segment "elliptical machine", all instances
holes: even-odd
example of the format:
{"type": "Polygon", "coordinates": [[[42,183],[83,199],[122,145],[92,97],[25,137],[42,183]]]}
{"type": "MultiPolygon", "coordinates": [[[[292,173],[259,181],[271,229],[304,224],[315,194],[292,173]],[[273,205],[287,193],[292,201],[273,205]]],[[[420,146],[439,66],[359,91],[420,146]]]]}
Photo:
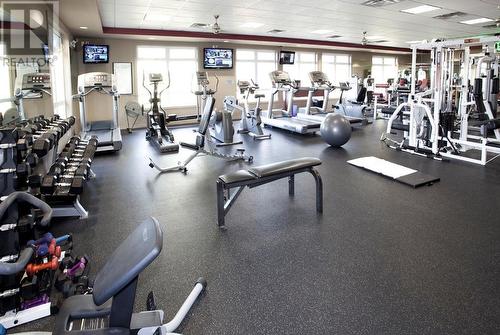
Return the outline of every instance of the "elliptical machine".
{"type": "Polygon", "coordinates": [[[240,93],[244,95],[244,109],[241,113],[240,130],[239,128],[238,133],[251,135],[254,140],[259,139],[271,139],[271,134],[265,134],[262,128],[262,124],[260,103],[260,99],[266,95],[262,94],[255,93],[260,87],[251,79],[251,83],[247,81],[243,81],[239,80],[237,84],[240,90],[240,93]],[[256,105],[254,109],[250,109],[248,101],[250,94],[254,94],[254,95],[257,100],[256,105]]]}
{"type": "MultiPolygon", "coordinates": [[[[179,145],[175,143],[173,133],[167,128],[167,123],[171,120],[161,106],[161,94],[170,87],[170,78],[168,75],[168,83],[160,92],[158,89],[159,84],[163,81],[163,76],[159,73],[149,73],[149,85],[153,85],[153,92],[148,88],[145,82],[145,77],[143,74],[143,86],[148,92],[151,98],[149,99],[150,107],[147,113],[147,120],[146,139],[155,145],[161,153],[170,152],[177,152],[179,149],[179,145]]],[[[171,119],[175,121],[175,116],[171,119]]]]}

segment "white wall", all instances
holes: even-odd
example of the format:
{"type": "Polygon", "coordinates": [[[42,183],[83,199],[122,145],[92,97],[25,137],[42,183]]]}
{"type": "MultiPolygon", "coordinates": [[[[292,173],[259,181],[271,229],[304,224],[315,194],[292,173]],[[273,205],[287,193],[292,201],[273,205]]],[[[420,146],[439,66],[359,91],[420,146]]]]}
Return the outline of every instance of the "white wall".
{"type": "MultiPolygon", "coordinates": [[[[99,44],[106,44],[110,46],[110,62],[106,64],[84,64],[82,60],[82,51],[80,46],[77,51],[72,53],[73,73],[72,77],[74,94],[76,90],[76,78],[78,74],[95,71],[112,73],[112,62],[132,62],[133,70],[133,95],[122,95],[120,98],[119,121],[121,127],[125,128],[127,123],[124,108],[127,101],[138,101],[137,91],[136,64],[137,59],[136,52],[137,46],[142,45],[185,46],[198,46],[199,64],[199,70],[203,69],[202,58],[203,48],[215,46],[234,49],[241,48],[272,50],[278,51],[282,47],[271,47],[267,45],[246,45],[227,43],[189,42],[164,42],[149,40],[138,40],[113,38],[95,39],[82,37],[77,40],[99,44]]],[[[220,80],[219,89],[215,96],[217,109],[222,109],[222,103],[224,96],[235,95],[237,91],[235,72],[235,68],[223,70],[210,70],[209,74],[216,74],[220,80]]],[[[88,119],[98,120],[111,117],[111,98],[94,94],[88,98],[87,103],[88,119]]],[[[365,52],[352,52],[328,50],[325,52],[346,53],[351,54],[353,67],[352,74],[357,74],[362,77],[371,69],[371,53],[365,52]]],[[[168,113],[180,115],[186,115],[195,113],[197,108],[193,107],[175,108],[167,109],[168,113]]],[[[139,118],[136,127],[145,126],[145,118],[139,118]]],[[[300,50],[321,52],[326,50],[316,49],[296,49],[300,50]]],[[[403,54],[402,59],[406,59],[409,57],[403,54]]],[[[192,77],[192,72],[185,75],[192,77]]],[[[266,108],[265,102],[261,107],[266,108]]],[[[78,115],[78,107],[75,111],[78,115]]],[[[294,48],[283,48],[289,50],[294,48]]],[[[297,104],[306,103],[302,101],[297,104]]],[[[190,90],[190,86],[185,89],[190,90]]]]}

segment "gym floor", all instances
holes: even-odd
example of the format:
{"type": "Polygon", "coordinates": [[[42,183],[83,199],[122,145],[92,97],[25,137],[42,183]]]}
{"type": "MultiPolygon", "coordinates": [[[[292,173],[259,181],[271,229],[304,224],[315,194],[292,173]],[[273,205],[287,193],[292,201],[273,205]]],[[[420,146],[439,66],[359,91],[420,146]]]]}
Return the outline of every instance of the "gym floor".
{"type": "MultiPolygon", "coordinates": [[[[379,121],[360,130],[354,131],[351,140],[341,149],[328,148],[319,136],[304,137],[279,130],[270,130],[273,139],[257,142],[244,136],[245,146],[257,165],[306,156],[319,157],[324,161],[319,168],[324,184],[324,214],[316,214],[313,177],[305,173],[296,176],[296,198],[289,198],[286,179],[251,190],[246,189],[226,217],[227,231],[219,231],[216,224],[216,200],[215,183],[218,175],[245,167],[243,163],[228,163],[214,157],[201,157],[190,163],[188,174],[174,173],[160,175],[148,167],[148,155],[163,165],[174,164],[181,158],[174,154],[160,155],[144,138],[144,129],[123,136],[123,149],[118,154],[97,156],[92,167],[98,177],[88,184],[81,201],[91,214],[86,221],[73,220],[53,224],[53,233],[73,232],[76,250],[90,256],[93,274],[105,263],[107,255],[147,216],[155,216],[165,231],[162,255],[140,275],[135,311],[144,310],[147,293],[153,289],[159,307],[164,309],[169,320],[177,310],[199,276],[207,278],[208,286],[178,331],[187,335],[206,334],[500,334],[500,224],[496,210],[500,203],[500,159],[485,167],[455,161],[441,162],[394,151],[378,140],[386,122],[379,121]],[[431,186],[414,189],[376,174],[348,165],[346,160],[373,155],[441,178],[440,182],[431,186]]],[[[174,129],[176,140],[194,142],[193,128],[174,129]]],[[[21,328],[50,330],[53,321],[48,318],[21,328]]],[[[191,152],[181,148],[180,156],[184,157],[191,152]]]]}

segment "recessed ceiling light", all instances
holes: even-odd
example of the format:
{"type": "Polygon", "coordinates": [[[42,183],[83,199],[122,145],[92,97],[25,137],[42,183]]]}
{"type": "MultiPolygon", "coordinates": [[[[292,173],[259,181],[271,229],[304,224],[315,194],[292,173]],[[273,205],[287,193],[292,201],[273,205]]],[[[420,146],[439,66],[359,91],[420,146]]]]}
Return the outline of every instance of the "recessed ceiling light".
{"type": "Polygon", "coordinates": [[[242,28],[258,28],[264,25],[263,23],[253,22],[249,22],[245,23],[239,26],[242,28]]]}
{"type": "Polygon", "coordinates": [[[227,40],[222,41],[225,43],[226,43],[230,42],[227,40]]]}
{"type": "Polygon", "coordinates": [[[311,31],[311,33],[316,34],[327,34],[332,32],[331,30],[321,29],[317,30],[311,31]]]}
{"type": "Polygon", "coordinates": [[[400,10],[403,12],[413,14],[419,14],[436,10],[440,9],[442,8],[434,6],[426,5],[423,5],[419,6],[403,10],[400,10]]]}
{"type": "Polygon", "coordinates": [[[148,37],[149,40],[156,40],[156,37],[148,37]]]}
{"type": "Polygon", "coordinates": [[[80,26],[79,28],[83,30],[87,30],[89,28],[86,26],[80,26]]]}
{"type": "Polygon", "coordinates": [[[471,25],[483,23],[490,22],[494,21],[494,20],[487,18],[477,18],[479,19],[474,19],[463,21],[462,21],[459,23],[471,25]]]}

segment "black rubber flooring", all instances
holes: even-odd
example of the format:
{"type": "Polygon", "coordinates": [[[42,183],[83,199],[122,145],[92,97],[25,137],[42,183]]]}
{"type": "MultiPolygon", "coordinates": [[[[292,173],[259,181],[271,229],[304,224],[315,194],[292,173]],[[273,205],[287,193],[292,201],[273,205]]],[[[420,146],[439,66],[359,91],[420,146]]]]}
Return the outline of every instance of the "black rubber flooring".
{"type": "MultiPolygon", "coordinates": [[[[147,157],[151,155],[162,164],[175,164],[180,158],[176,155],[160,155],[144,140],[144,129],[123,135],[123,150],[116,154],[96,157],[93,168],[98,177],[89,183],[81,200],[90,213],[87,221],[70,220],[53,224],[54,233],[73,232],[77,250],[90,256],[94,273],[104,264],[106,257],[147,215],[157,217],[164,230],[163,254],[140,276],[135,310],[145,309],[146,294],[154,289],[158,304],[171,319],[199,276],[204,276],[209,286],[178,331],[186,335],[193,334],[500,334],[500,218],[500,160],[486,167],[459,162],[440,162],[391,150],[378,140],[386,122],[379,121],[363,129],[355,131],[350,142],[341,149],[330,149],[319,136],[306,137],[272,129],[272,140],[257,142],[244,136],[245,146],[259,164],[306,156],[320,157],[324,163],[319,168],[324,184],[324,212],[321,217],[315,212],[314,181],[309,174],[296,176],[296,197],[289,199],[286,179],[244,192],[226,218],[227,231],[221,233],[216,224],[215,182],[218,175],[244,167],[243,163],[228,163],[212,157],[198,158],[190,164],[188,173],[158,174],[148,167],[147,157]],[[441,178],[441,182],[429,187],[415,189],[347,164],[346,160],[371,155],[389,160],[441,178]]],[[[173,130],[178,140],[193,141],[195,136],[190,127],[173,130]]],[[[50,330],[53,321],[48,318],[21,328],[50,330]]],[[[181,148],[181,158],[191,152],[181,148]]]]}

